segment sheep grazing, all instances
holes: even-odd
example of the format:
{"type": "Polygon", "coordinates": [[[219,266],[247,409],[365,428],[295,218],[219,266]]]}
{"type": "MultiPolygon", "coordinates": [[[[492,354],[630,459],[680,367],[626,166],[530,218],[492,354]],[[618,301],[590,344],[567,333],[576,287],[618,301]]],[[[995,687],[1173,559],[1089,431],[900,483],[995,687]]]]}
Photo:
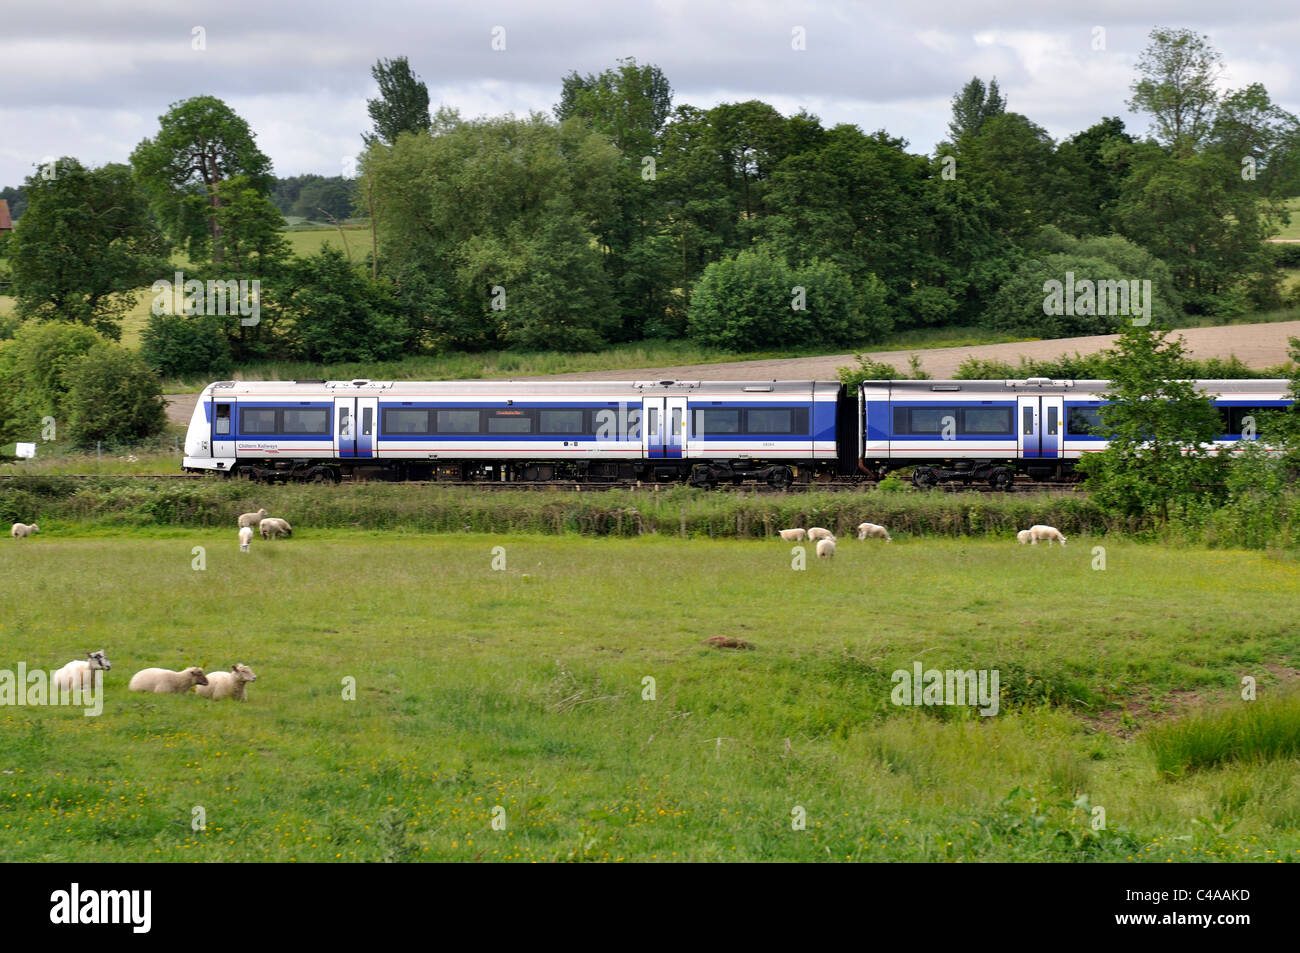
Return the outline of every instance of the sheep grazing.
{"type": "Polygon", "coordinates": [[[252,526],[245,526],[240,528],[238,534],[240,551],[246,553],[250,551],[251,547],[251,543],[254,533],[252,526]]]}
{"type": "Polygon", "coordinates": [[[1066,543],[1066,539],[1057,528],[1049,526],[1039,524],[1031,526],[1029,530],[1031,544],[1035,545],[1040,539],[1045,540],[1050,547],[1052,540],[1058,540],[1063,547],[1066,543]]]}
{"type": "Polygon", "coordinates": [[[805,530],[801,528],[794,528],[779,531],[779,535],[781,539],[787,542],[798,542],[802,541],[806,538],[807,534],[805,530]]]}
{"type": "Polygon", "coordinates": [[[12,538],[25,538],[39,531],[37,524],[26,524],[19,522],[12,524],[11,533],[12,538]]]}
{"type": "Polygon", "coordinates": [[[288,537],[292,532],[292,528],[288,522],[282,519],[276,518],[262,519],[259,525],[260,532],[263,539],[270,539],[272,535],[288,537]]]}
{"type": "Polygon", "coordinates": [[[194,685],[206,685],[208,681],[201,667],[190,667],[181,671],[173,671],[160,668],[150,668],[139,671],[132,676],[128,686],[129,690],[162,694],[167,693],[180,694],[187,693],[194,685]]]}
{"type": "Polygon", "coordinates": [[[827,538],[817,540],[816,551],[817,558],[833,558],[835,554],[836,544],[834,539],[827,538]]]}
{"type": "Polygon", "coordinates": [[[102,684],[102,675],[95,675],[96,672],[111,670],[112,665],[102,650],[87,653],[87,659],[78,659],[69,662],[54,673],[53,684],[56,689],[70,692],[74,685],[78,685],[84,690],[91,690],[97,682],[102,684]]]}
{"type": "Polygon", "coordinates": [[[1017,532],[1017,539],[1020,544],[1030,544],[1032,537],[1032,531],[1027,529],[1017,532]]]}
{"type": "Polygon", "coordinates": [[[807,539],[810,541],[822,540],[823,539],[834,540],[835,536],[827,529],[819,527],[814,527],[807,530],[807,539]]]}
{"type": "Polygon", "coordinates": [[[870,538],[879,538],[883,539],[887,542],[892,542],[892,538],[885,527],[869,522],[863,522],[857,527],[858,531],[858,540],[864,540],[870,538]]]}
{"type": "Polygon", "coordinates": [[[232,699],[238,701],[246,701],[247,684],[256,680],[256,676],[248,666],[241,664],[234,664],[229,672],[221,671],[208,673],[206,684],[195,685],[194,690],[198,695],[214,700],[232,699]]]}
{"type": "Polygon", "coordinates": [[[246,513],[239,516],[238,523],[238,528],[250,527],[259,523],[269,515],[265,508],[260,508],[256,513],[246,513]]]}

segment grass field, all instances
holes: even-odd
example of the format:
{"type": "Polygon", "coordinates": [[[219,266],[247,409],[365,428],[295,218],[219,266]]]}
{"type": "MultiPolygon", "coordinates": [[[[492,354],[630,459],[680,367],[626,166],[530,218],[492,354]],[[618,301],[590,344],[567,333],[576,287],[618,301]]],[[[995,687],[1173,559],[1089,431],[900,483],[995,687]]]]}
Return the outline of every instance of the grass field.
{"type": "Polygon", "coordinates": [[[67,709],[0,707],[0,852],[6,860],[997,860],[1272,860],[1300,858],[1300,766],[1293,752],[1229,756],[1208,769],[1148,743],[1152,729],[1224,703],[1238,719],[1247,704],[1266,706],[1295,674],[1297,563],[1253,553],[1176,549],[1107,539],[1103,572],[1086,537],[1052,549],[966,539],[902,539],[890,545],[842,540],[836,559],[793,571],[791,547],[773,541],[464,534],[452,536],[313,530],[305,518],[293,538],[238,554],[233,530],[113,529],[64,524],[0,547],[7,608],[0,622],[3,667],[51,668],[98,647],[112,659],[101,717],[67,709]],[[1000,713],[985,719],[966,709],[891,705],[891,673],[919,662],[936,669],[998,669],[1000,713]],[[258,672],[245,704],[127,693],[129,674],[145,666],[226,668],[238,660],[258,672]],[[717,633],[751,640],[751,651],[712,650],[699,641],[717,633]],[[1244,675],[1258,678],[1260,702],[1235,701],[1244,675]],[[205,569],[194,570],[194,546],[206,546],[205,569]]]}
{"type": "Polygon", "coordinates": [[[1300,240],[1300,197],[1291,197],[1285,202],[1290,214],[1290,222],[1280,230],[1278,234],[1271,237],[1300,240]]]}

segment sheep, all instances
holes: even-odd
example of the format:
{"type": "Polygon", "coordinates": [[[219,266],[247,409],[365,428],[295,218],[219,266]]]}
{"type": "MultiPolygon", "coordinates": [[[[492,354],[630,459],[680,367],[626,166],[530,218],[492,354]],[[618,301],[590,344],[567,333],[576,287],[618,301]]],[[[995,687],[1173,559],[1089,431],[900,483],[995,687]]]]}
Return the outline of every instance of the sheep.
{"type": "Polygon", "coordinates": [[[229,672],[224,671],[209,673],[206,684],[195,685],[194,690],[198,695],[215,701],[230,698],[237,701],[247,701],[246,693],[247,683],[256,680],[256,676],[248,666],[241,664],[234,664],[229,672]]]}
{"type": "Polygon", "coordinates": [[[292,532],[292,528],[288,522],[282,519],[276,518],[262,519],[259,525],[260,532],[263,539],[270,539],[272,534],[279,536],[290,536],[292,532]]]}
{"type": "Polygon", "coordinates": [[[79,659],[71,661],[55,672],[53,676],[53,685],[56,690],[71,691],[74,684],[78,685],[84,690],[90,690],[98,683],[102,684],[102,675],[96,675],[95,672],[111,670],[112,666],[104,651],[87,652],[87,659],[79,659]]]}
{"type": "Polygon", "coordinates": [[[256,513],[246,513],[239,516],[238,523],[238,528],[250,527],[266,518],[269,514],[264,508],[260,508],[256,513]]]}
{"type": "Polygon", "coordinates": [[[835,536],[827,529],[819,527],[814,527],[807,530],[807,540],[812,541],[825,539],[834,540],[835,536]]]}
{"type": "Polygon", "coordinates": [[[1030,527],[1029,531],[1031,539],[1031,544],[1035,545],[1041,539],[1045,539],[1050,547],[1052,540],[1058,540],[1063,547],[1066,543],[1066,538],[1061,534],[1059,530],[1053,527],[1039,524],[1030,527]]]}
{"type": "Polygon", "coordinates": [[[1032,538],[1032,531],[1027,529],[1017,532],[1017,539],[1020,544],[1029,544],[1032,538]]]}
{"type": "Polygon", "coordinates": [[[150,668],[139,671],[132,676],[128,686],[129,691],[151,692],[158,694],[170,693],[179,694],[188,693],[193,685],[207,685],[207,679],[201,667],[190,667],[181,671],[173,671],[160,668],[150,668]]]}
{"type": "Polygon", "coordinates": [[[779,535],[781,539],[787,542],[798,542],[802,541],[806,538],[807,534],[805,530],[801,528],[794,528],[779,531],[779,535]]]}
{"type": "Polygon", "coordinates": [[[868,538],[882,538],[887,542],[892,542],[892,538],[885,527],[880,525],[868,522],[862,522],[858,527],[858,540],[864,540],[868,538]]]}
{"type": "Polygon", "coordinates": [[[835,553],[836,545],[834,538],[822,538],[817,541],[816,550],[816,554],[818,558],[833,558],[835,553]]]}
{"type": "Polygon", "coordinates": [[[246,553],[250,551],[254,531],[251,526],[245,526],[240,528],[238,534],[240,551],[246,553]]]}
{"type": "Polygon", "coordinates": [[[24,538],[39,531],[37,524],[25,524],[17,522],[12,525],[11,534],[12,538],[24,538]]]}

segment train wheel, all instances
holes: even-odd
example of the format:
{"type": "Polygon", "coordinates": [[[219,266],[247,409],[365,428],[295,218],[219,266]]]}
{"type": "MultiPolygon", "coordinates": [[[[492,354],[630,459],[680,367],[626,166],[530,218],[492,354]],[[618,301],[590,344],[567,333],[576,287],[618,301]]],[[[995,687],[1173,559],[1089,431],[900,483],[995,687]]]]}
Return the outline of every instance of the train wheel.
{"type": "Polygon", "coordinates": [[[314,467],[310,472],[308,478],[309,482],[324,484],[335,484],[339,482],[339,478],[337,473],[332,467],[314,467]]]}
{"type": "Polygon", "coordinates": [[[936,473],[930,467],[918,467],[913,471],[912,478],[913,484],[918,488],[929,488],[935,486],[938,482],[936,473]]]}
{"type": "Polygon", "coordinates": [[[767,480],[768,485],[774,489],[785,490],[793,481],[793,475],[789,468],[782,466],[772,468],[769,473],[767,480]]]}
{"type": "Polygon", "coordinates": [[[1008,490],[1011,486],[1013,482],[1013,475],[1011,471],[1005,468],[998,468],[993,471],[990,480],[990,484],[994,489],[1003,490],[1008,490]]]}

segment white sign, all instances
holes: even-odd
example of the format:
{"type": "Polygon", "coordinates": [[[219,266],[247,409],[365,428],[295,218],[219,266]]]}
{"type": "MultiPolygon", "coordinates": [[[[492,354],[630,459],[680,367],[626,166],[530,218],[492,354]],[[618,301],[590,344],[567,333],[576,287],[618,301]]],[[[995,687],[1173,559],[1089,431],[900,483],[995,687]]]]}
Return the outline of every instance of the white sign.
{"type": "Polygon", "coordinates": [[[36,454],[36,443],[17,443],[15,453],[18,458],[23,458],[27,459],[34,458],[36,454]]]}

